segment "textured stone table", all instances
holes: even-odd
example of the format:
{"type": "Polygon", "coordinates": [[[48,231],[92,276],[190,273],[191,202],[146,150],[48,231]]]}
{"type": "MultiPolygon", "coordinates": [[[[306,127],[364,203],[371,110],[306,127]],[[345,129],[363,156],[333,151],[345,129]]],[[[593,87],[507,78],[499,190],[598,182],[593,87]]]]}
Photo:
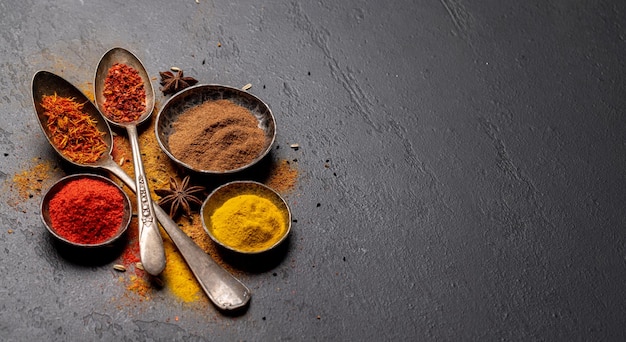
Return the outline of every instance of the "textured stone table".
{"type": "Polygon", "coordinates": [[[114,1],[66,0],[5,2],[0,3],[0,116],[1,169],[4,187],[0,204],[0,340],[57,341],[341,340],[625,340],[626,317],[626,231],[626,121],[623,114],[626,107],[626,3],[619,1],[583,2],[430,0],[408,1],[114,1]],[[58,73],[83,89],[89,88],[100,55],[115,45],[135,51],[153,76],[175,64],[204,82],[253,87],[249,91],[270,104],[278,124],[276,157],[295,160],[299,171],[297,187],[286,197],[297,220],[284,258],[267,270],[242,277],[254,294],[248,310],[236,316],[224,315],[210,305],[199,309],[182,303],[165,292],[131,306],[116,301],[127,291],[116,283],[111,265],[84,266],[62,258],[39,219],[39,196],[15,202],[14,174],[32,167],[38,159],[58,160],[46,142],[33,115],[30,81],[37,69],[58,73]],[[298,151],[288,148],[291,142],[300,144],[298,151]]]}

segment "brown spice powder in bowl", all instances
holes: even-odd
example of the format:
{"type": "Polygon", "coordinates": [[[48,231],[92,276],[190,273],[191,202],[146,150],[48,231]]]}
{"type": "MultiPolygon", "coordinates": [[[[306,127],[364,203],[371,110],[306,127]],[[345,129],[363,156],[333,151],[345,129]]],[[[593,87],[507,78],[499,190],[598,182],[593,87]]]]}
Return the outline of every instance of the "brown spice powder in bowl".
{"type": "Polygon", "coordinates": [[[207,174],[226,174],[239,172],[254,165],[265,157],[270,151],[276,135],[276,126],[272,112],[262,100],[243,90],[221,85],[197,85],[182,90],[167,101],[158,113],[155,125],[155,132],[159,146],[172,160],[183,167],[195,172],[207,174]]]}
{"type": "Polygon", "coordinates": [[[245,166],[256,158],[264,150],[266,138],[264,132],[258,126],[258,122],[247,109],[228,100],[218,100],[214,101],[208,101],[189,109],[181,114],[173,125],[173,132],[169,137],[168,141],[171,153],[183,162],[197,169],[223,171],[235,169],[245,166]]]}

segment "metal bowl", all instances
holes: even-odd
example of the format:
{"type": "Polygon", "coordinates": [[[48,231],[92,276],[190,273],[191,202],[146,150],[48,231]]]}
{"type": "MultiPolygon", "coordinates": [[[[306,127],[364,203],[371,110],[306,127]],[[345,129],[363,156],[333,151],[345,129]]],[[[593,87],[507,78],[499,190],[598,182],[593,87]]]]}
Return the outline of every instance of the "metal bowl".
{"type": "Polygon", "coordinates": [[[132,216],[132,211],[130,199],[127,195],[118,185],[108,178],[94,174],[84,173],[63,177],[59,180],[47,191],[42,200],[41,205],[41,218],[48,231],[58,240],[71,246],[92,248],[97,247],[107,246],[112,244],[120,238],[126,231],[130,223],[132,216]],[[122,194],[124,203],[124,215],[121,223],[117,231],[112,237],[105,241],[94,244],[88,244],[78,243],[67,239],[57,233],[52,223],[49,210],[50,200],[67,184],[71,181],[86,178],[95,179],[106,183],[115,187],[122,194]]]}
{"type": "MultiPolygon", "coordinates": [[[[156,136],[159,146],[173,161],[187,169],[196,172],[206,174],[229,174],[239,172],[256,164],[268,154],[274,142],[276,134],[276,126],[273,114],[268,106],[259,98],[245,91],[233,87],[211,84],[209,85],[196,85],[183,90],[172,97],[167,101],[159,112],[156,120],[155,129],[156,136]],[[195,168],[190,165],[179,160],[171,151],[168,143],[169,137],[174,131],[173,124],[182,113],[191,108],[207,101],[213,101],[222,99],[229,100],[249,110],[258,122],[258,127],[262,129],[266,137],[264,149],[254,160],[243,166],[229,170],[207,170],[195,168]]],[[[206,153],[213,153],[207,149],[206,153]]]]}
{"type": "Polygon", "coordinates": [[[291,212],[285,200],[274,190],[261,183],[250,181],[234,181],[225,184],[215,189],[207,198],[203,203],[201,210],[202,223],[205,231],[214,242],[228,250],[245,254],[257,254],[266,252],[278,246],[286,239],[290,232],[291,228],[291,212]],[[218,239],[213,232],[213,224],[211,218],[214,212],[230,199],[236,196],[246,194],[256,195],[270,200],[283,213],[283,217],[286,227],[284,232],[277,242],[270,246],[261,250],[251,251],[242,250],[226,244],[218,239]]]}

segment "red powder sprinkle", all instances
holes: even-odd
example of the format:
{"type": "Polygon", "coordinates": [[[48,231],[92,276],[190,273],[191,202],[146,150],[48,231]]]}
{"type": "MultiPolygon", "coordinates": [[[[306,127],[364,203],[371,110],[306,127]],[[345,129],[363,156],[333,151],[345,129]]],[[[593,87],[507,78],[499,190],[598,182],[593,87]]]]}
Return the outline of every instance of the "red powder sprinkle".
{"type": "Polygon", "coordinates": [[[138,230],[136,222],[131,222],[131,225],[128,230],[127,233],[128,244],[124,251],[122,255],[122,261],[125,266],[128,266],[135,263],[140,262],[140,253],[138,239],[138,230]]]}

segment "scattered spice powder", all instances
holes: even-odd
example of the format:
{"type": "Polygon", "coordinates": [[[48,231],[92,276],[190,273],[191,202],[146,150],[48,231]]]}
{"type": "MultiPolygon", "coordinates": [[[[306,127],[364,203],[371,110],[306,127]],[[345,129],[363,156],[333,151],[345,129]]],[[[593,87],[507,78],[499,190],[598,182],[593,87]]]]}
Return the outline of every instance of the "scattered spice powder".
{"type": "MultiPolygon", "coordinates": [[[[201,220],[201,215],[198,213],[191,217],[191,220],[181,220],[179,226],[201,249],[210,254],[210,249],[214,244],[213,242],[204,230],[201,220]]],[[[226,267],[222,262],[221,266],[226,267]]]]}
{"type": "Polygon", "coordinates": [[[165,285],[169,290],[184,302],[191,302],[200,299],[203,293],[202,289],[184,260],[175,246],[169,239],[164,239],[164,246],[167,257],[166,267],[163,272],[162,275],[165,285]]]}
{"type": "Polygon", "coordinates": [[[146,94],[143,81],[137,70],[123,63],[116,63],[109,69],[104,82],[103,96],[105,97],[104,108],[104,113],[108,118],[117,123],[132,122],[137,120],[146,110],[146,94]]]}
{"type": "Polygon", "coordinates": [[[41,104],[44,109],[44,114],[47,118],[47,127],[50,133],[51,141],[64,156],[77,163],[93,163],[97,161],[108,148],[104,140],[105,133],[98,130],[95,120],[82,111],[84,104],[75,102],[73,98],[62,97],[55,95],[43,95],[41,104]]]}
{"type": "Polygon", "coordinates": [[[127,231],[127,246],[122,253],[121,258],[122,264],[128,268],[132,265],[140,261],[140,254],[138,239],[138,223],[136,217],[133,217],[127,231]]]}
{"type": "Polygon", "coordinates": [[[272,165],[268,176],[264,183],[271,188],[282,194],[288,193],[295,187],[297,180],[298,174],[298,170],[287,160],[278,160],[272,165]]]}
{"type": "MultiPolygon", "coordinates": [[[[114,161],[118,161],[118,163],[122,168],[129,176],[133,177],[134,173],[134,169],[132,163],[132,154],[129,140],[123,136],[119,135],[115,135],[113,138],[113,147],[111,153],[111,155],[114,161]]],[[[132,193],[133,198],[135,193],[132,193]]],[[[143,151],[143,144],[142,146],[142,153],[143,151]]],[[[130,189],[128,193],[130,194],[130,189]]]]}
{"type": "Polygon", "coordinates": [[[42,193],[42,188],[47,188],[53,182],[52,175],[52,171],[56,169],[56,166],[52,166],[51,162],[47,161],[41,161],[40,158],[34,158],[32,162],[36,163],[29,169],[17,173],[13,176],[11,188],[16,188],[20,198],[25,199],[31,198],[42,193]]]}
{"type": "Polygon", "coordinates": [[[258,157],[267,146],[267,141],[263,130],[258,127],[258,121],[249,110],[228,100],[219,100],[215,101],[208,101],[184,111],[173,124],[173,132],[169,137],[168,143],[172,154],[181,161],[197,169],[216,171],[227,171],[236,169],[244,166],[258,157]]]}
{"type": "Polygon", "coordinates": [[[121,257],[121,261],[130,275],[127,279],[122,279],[126,286],[127,290],[140,296],[140,299],[148,299],[153,289],[152,284],[149,280],[149,275],[144,270],[137,266],[137,263],[140,262],[140,255],[138,239],[138,227],[136,218],[133,218],[127,232],[128,239],[128,243],[121,257]]]}
{"type": "Polygon", "coordinates": [[[203,250],[212,257],[215,262],[232,274],[240,273],[242,272],[233,267],[227,262],[224,260],[219,252],[217,244],[213,242],[205,231],[202,225],[201,215],[197,214],[193,216],[191,221],[183,220],[179,225],[182,230],[203,250]]]}
{"type": "Polygon", "coordinates": [[[149,299],[149,295],[151,292],[152,288],[151,284],[147,280],[140,276],[136,275],[130,275],[129,280],[130,281],[127,287],[128,290],[137,294],[143,298],[149,299]]]}

